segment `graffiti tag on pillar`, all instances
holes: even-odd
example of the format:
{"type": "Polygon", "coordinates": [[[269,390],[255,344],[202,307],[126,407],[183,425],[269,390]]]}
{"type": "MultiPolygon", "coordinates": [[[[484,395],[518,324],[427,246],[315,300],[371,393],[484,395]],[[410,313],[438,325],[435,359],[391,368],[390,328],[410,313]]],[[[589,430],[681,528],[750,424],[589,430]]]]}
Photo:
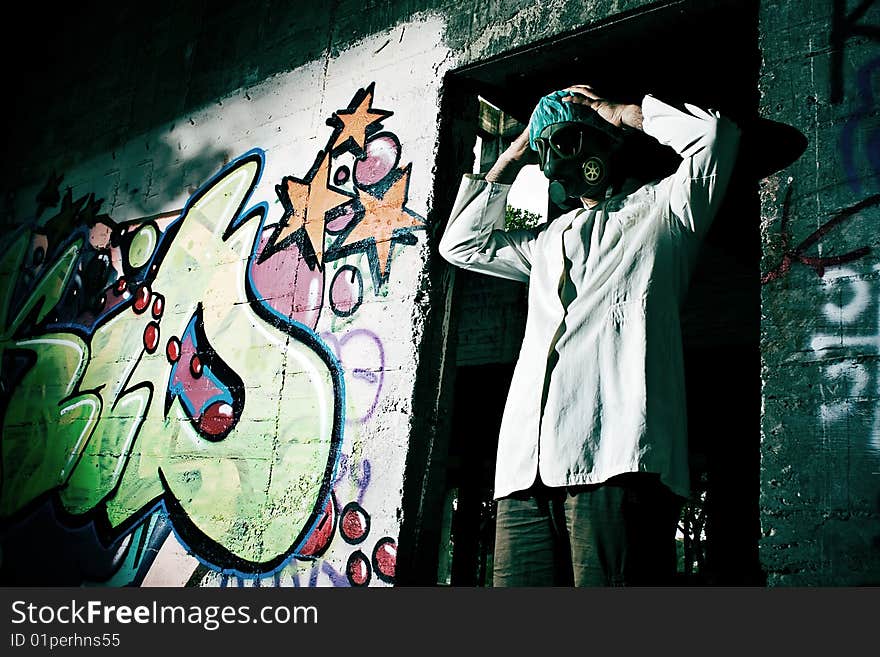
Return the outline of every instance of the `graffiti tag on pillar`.
{"type": "Polygon", "coordinates": [[[850,38],[859,36],[866,37],[874,41],[880,41],[880,25],[865,24],[863,20],[869,8],[875,4],[876,0],[861,0],[852,11],[847,12],[846,0],[834,0],[830,38],[831,52],[831,87],[830,100],[834,105],[842,102],[844,95],[844,81],[843,77],[844,59],[846,43],[850,38]]]}
{"type": "MultiPolygon", "coordinates": [[[[820,415],[824,421],[831,423],[845,421],[851,415],[853,402],[875,398],[880,392],[880,376],[877,370],[876,356],[880,355],[880,305],[872,285],[877,283],[862,278],[854,269],[838,268],[826,277],[825,284],[830,299],[822,309],[823,316],[836,330],[832,333],[821,332],[813,335],[808,348],[825,359],[836,359],[826,366],[822,387],[823,397],[829,399],[820,406],[820,415]],[[866,334],[862,328],[869,323],[874,329],[866,334]],[[868,353],[875,358],[864,358],[868,353]],[[841,304],[837,299],[847,299],[841,304]]],[[[869,441],[871,447],[880,454],[880,408],[875,405],[874,419],[869,441]]],[[[880,265],[876,265],[873,272],[880,272],[880,265]]]]}
{"type": "Polygon", "coordinates": [[[870,248],[866,246],[839,255],[827,256],[807,255],[807,251],[816,245],[842,224],[857,215],[860,211],[880,205],[880,195],[871,196],[835,214],[816,230],[794,247],[790,247],[790,239],[789,227],[792,187],[790,184],[784,197],[780,230],[782,238],[783,254],[782,261],[773,269],[762,276],[762,285],[784,277],[796,262],[812,268],[819,277],[823,276],[827,268],[837,266],[856,261],[870,253],[870,248]]]}

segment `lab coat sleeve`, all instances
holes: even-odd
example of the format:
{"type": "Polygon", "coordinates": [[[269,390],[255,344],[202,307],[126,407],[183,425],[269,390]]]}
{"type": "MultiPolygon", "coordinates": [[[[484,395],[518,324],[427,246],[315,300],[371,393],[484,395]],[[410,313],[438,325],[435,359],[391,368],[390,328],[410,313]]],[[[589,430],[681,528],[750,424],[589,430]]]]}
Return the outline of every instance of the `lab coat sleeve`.
{"type": "Polygon", "coordinates": [[[541,228],[504,231],[505,213],[510,185],[485,181],[481,176],[465,175],[462,180],[452,211],[439,245],[439,252],[444,259],[462,268],[507,279],[526,282],[529,278],[536,239],[541,228]]]}
{"type": "Polygon", "coordinates": [[[669,185],[669,210],[686,230],[700,237],[705,235],[719,208],[733,169],[738,148],[740,131],[736,124],[714,111],[710,112],[686,103],[686,113],[649,95],[645,95],[642,105],[643,130],[663,144],[672,147],[683,159],[675,173],[663,183],[669,185]]]}

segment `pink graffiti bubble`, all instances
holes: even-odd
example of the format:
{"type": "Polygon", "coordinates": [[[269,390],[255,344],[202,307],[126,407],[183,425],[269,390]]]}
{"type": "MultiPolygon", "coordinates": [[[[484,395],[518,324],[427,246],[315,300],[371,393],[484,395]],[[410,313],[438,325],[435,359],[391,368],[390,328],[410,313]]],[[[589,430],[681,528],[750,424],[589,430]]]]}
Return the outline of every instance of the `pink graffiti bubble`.
{"type": "Polygon", "coordinates": [[[373,565],[379,578],[387,582],[393,582],[395,576],[397,547],[395,540],[389,537],[386,537],[379,540],[374,548],[373,557],[373,565]]]}
{"type": "Polygon", "coordinates": [[[363,586],[369,583],[371,575],[371,569],[369,561],[361,551],[356,551],[350,557],[347,564],[346,572],[350,583],[354,586],[363,586]]]}
{"type": "Polygon", "coordinates": [[[365,150],[366,159],[356,161],[354,169],[354,179],[357,185],[361,187],[369,186],[379,182],[394,169],[398,162],[400,153],[400,145],[395,136],[389,133],[384,133],[375,136],[367,142],[365,150]]]}
{"type": "Polygon", "coordinates": [[[335,529],[336,519],[336,515],[335,506],[332,493],[326,503],[321,517],[311,532],[302,548],[298,551],[298,555],[304,557],[315,557],[319,556],[326,550],[330,543],[335,529]]]}
{"type": "Polygon", "coordinates": [[[345,541],[351,544],[355,544],[364,540],[369,532],[370,518],[366,511],[357,502],[350,502],[343,510],[340,525],[340,533],[345,541]]]}
{"type": "Polygon", "coordinates": [[[336,171],[334,175],[334,184],[339,185],[345,184],[349,180],[350,174],[349,168],[344,165],[339,167],[336,171]]]}
{"type": "MultiPolygon", "coordinates": [[[[282,316],[287,317],[312,329],[317,325],[323,301],[324,283],[324,273],[321,267],[311,268],[301,252],[299,244],[293,243],[287,247],[276,252],[261,262],[259,257],[251,258],[249,265],[251,280],[255,294],[269,306],[282,316]]],[[[262,253],[268,243],[272,233],[271,229],[263,232],[256,252],[262,253]]]]}
{"type": "Polygon", "coordinates": [[[346,229],[355,216],[355,207],[353,203],[348,203],[343,208],[340,215],[328,221],[325,225],[326,230],[333,233],[337,233],[346,229]]]}

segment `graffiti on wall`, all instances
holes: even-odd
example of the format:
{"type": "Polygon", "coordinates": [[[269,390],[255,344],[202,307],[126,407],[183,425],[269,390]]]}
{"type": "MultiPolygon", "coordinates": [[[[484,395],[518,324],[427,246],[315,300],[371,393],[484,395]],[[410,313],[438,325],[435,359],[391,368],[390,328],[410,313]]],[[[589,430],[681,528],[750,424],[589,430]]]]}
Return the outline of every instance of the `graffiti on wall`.
{"type": "MultiPolygon", "coordinates": [[[[822,308],[822,319],[831,329],[818,331],[809,339],[809,352],[819,355],[825,361],[821,391],[824,400],[819,409],[819,418],[827,425],[847,423],[862,400],[876,399],[880,391],[880,372],[875,361],[880,354],[880,323],[876,276],[880,265],[875,265],[865,274],[845,265],[870,252],[866,246],[829,262],[834,267],[823,280],[825,303],[822,308]]],[[[877,104],[873,90],[875,81],[880,73],[880,58],[871,58],[857,69],[852,97],[853,112],[841,129],[839,141],[845,180],[852,194],[863,199],[839,213],[817,231],[843,223],[861,212],[873,215],[880,202],[880,194],[865,196],[868,185],[876,183],[880,174],[880,133],[874,116],[877,104]]],[[[835,0],[831,37],[832,53],[831,102],[837,104],[844,100],[843,54],[849,39],[857,35],[880,41],[880,27],[864,23],[864,17],[875,0],[862,0],[848,15],[844,0],[835,0]]],[[[880,407],[874,402],[866,447],[875,454],[880,454],[880,407]]],[[[817,269],[821,277],[824,271],[817,269]]]]}
{"type": "Polygon", "coordinates": [[[864,19],[866,14],[876,0],[860,0],[854,8],[848,12],[846,0],[833,0],[832,25],[829,39],[831,48],[831,86],[830,99],[833,104],[838,104],[843,101],[845,84],[844,76],[845,50],[848,40],[853,37],[866,37],[875,41],[880,41],[880,26],[866,23],[864,19]]]}
{"type": "MultiPolygon", "coordinates": [[[[874,88],[880,69],[880,58],[871,58],[857,68],[853,80],[845,80],[843,73],[843,57],[849,38],[856,36],[880,39],[880,29],[865,22],[865,15],[875,0],[862,1],[848,14],[844,0],[835,0],[831,37],[831,104],[839,105],[844,99],[844,89],[851,86],[854,93],[845,95],[852,109],[843,122],[839,135],[842,177],[849,192],[857,201],[818,220],[819,226],[796,246],[791,246],[790,226],[793,185],[790,178],[783,200],[780,223],[782,258],[779,264],[762,276],[762,285],[784,278],[797,263],[813,270],[821,280],[818,328],[807,337],[806,349],[792,355],[792,360],[819,360],[821,375],[818,390],[821,397],[817,413],[823,427],[845,427],[859,416],[868,418],[867,438],[863,444],[874,455],[880,454],[880,407],[875,403],[880,391],[880,370],[876,367],[880,356],[880,309],[877,292],[877,277],[880,265],[855,267],[873,252],[868,244],[849,250],[835,248],[835,242],[867,242],[864,231],[878,215],[880,194],[870,194],[880,177],[880,132],[877,128],[874,88]]],[[[852,446],[859,450],[861,443],[852,446]]]]}
{"type": "Polygon", "coordinates": [[[366,277],[377,296],[388,286],[396,250],[414,243],[425,221],[407,205],[412,165],[400,166],[401,143],[381,125],[393,112],[373,108],[373,84],[327,120],[332,134],[305,176],[286,176],[273,188],[284,212],[275,218],[267,201],[253,202],[265,165],[266,153],[256,148],[231,161],[191,196],[181,210],[119,223],[102,211],[103,200],[58,191],[63,178],[54,174],[38,197],[35,221],[5,238],[0,258],[0,336],[2,439],[0,512],[4,533],[4,567],[10,558],[6,540],[32,518],[51,518],[73,531],[87,526],[116,567],[135,573],[148,541],[160,541],[172,533],[204,567],[228,577],[264,577],[297,560],[318,560],[333,541],[359,547],[349,558],[344,581],[354,585],[393,580],[396,543],[389,535],[368,543],[371,517],[361,502],[372,472],[348,435],[375,417],[386,373],[381,336],[353,323],[364,303],[366,277]],[[325,306],[345,321],[340,330],[318,330],[325,306]],[[355,497],[338,498],[342,480],[358,483],[355,497]],[[40,216],[51,207],[59,209],[50,219],[40,216]],[[329,263],[342,263],[330,278],[329,263]]]}
{"type": "MultiPolygon", "coordinates": [[[[846,420],[852,411],[854,401],[880,395],[880,377],[875,366],[867,356],[880,356],[880,307],[871,282],[852,269],[839,267],[825,278],[826,295],[829,300],[822,308],[823,317],[837,332],[820,331],[812,336],[809,347],[812,351],[834,361],[824,368],[823,397],[829,399],[820,405],[820,416],[827,423],[838,423],[846,420]]],[[[874,409],[869,446],[880,454],[880,406],[874,409]]],[[[880,272],[880,265],[874,265],[873,272],[880,272]]]]}
{"type": "Polygon", "coordinates": [[[874,195],[836,213],[793,248],[790,245],[789,225],[791,208],[792,185],[789,184],[784,197],[780,227],[783,255],[781,262],[774,268],[763,275],[761,279],[763,285],[787,275],[794,263],[799,263],[812,268],[820,278],[824,276],[827,269],[856,261],[870,253],[870,248],[866,246],[838,255],[811,255],[806,251],[818,246],[827,235],[862,211],[880,204],[880,195],[874,195]]]}
{"type": "MultiPolygon", "coordinates": [[[[875,181],[880,179],[880,135],[875,116],[877,104],[874,93],[875,82],[880,72],[880,58],[873,58],[858,68],[855,81],[854,110],[841,128],[839,143],[845,179],[851,191],[857,196],[865,196],[861,200],[834,213],[796,246],[791,246],[790,224],[793,186],[791,178],[783,200],[780,225],[782,258],[778,265],[762,275],[762,285],[784,277],[796,262],[808,266],[821,278],[827,269],[848,265],[868,255],[871,249],[866,245],[838,255],[823,255],[807,252],[813,249],[821,250],[827,240],[844,231],[844,225],[864,211],[880,205],[880,194],[866,195],[864,179],[875,181]]],[[[849,37],[866,36],[880,41],[880,27],[862,23],[865,15],[876,0],[864,0],[848,15],[845,0],[834,0],[831,39],[831,86],[830,99],[833,104],[841,103],[844,97],[843,56],[849,37]]]]}

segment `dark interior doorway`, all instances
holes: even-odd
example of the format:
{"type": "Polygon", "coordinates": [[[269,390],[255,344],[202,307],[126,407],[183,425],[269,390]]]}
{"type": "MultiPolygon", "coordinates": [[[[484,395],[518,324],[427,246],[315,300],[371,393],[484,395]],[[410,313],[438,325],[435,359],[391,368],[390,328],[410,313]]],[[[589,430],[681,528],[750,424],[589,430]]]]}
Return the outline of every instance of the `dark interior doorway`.
{"type": "MultiPolygon", "coordinates": [[[[762,585],[757,549],[760,529],[758,509],[760,442],[760,253],[758,173],[741,157],[722,209],[705,242],[682,317],[686,364],[694,494],[682,518],[681,583],[696,585],[762,585]]],[[[586,31],[575,32],[450,73],[445,81],[443,139],[438,172],[438,190],[451,186],[453,195],[437,195],[439,217],[444,203],[451,204],[459,176],[476,168],[468,156],[478,136],[478,97],[485,99],[524,125],[540,95],[576,83],[587,83],[611,98],[637,102],[646,92],[672,103],[686,102],[718,110],[738,122],[746,134],[758,119],[758,76],[757,1],[683,2],[617,17],[586,31]]],[[[497,431],[512,367],[510,359],[459,368],[456,374],[446,479],[446,511],[442,529],[437,583],[467,586],[490,584],[493,517],[492,488],[497,431]]],[[[474,275],[457,271],[456,303],[473,283],[474,275]]],[[[464,309],[455,307],[452,312],[459,323],[464,309]]],[[[525,304],[525,292],[510,302],[525,304]]],[[[516,334],[522,326],[513,324],[508,329],[516,334]]]]}

